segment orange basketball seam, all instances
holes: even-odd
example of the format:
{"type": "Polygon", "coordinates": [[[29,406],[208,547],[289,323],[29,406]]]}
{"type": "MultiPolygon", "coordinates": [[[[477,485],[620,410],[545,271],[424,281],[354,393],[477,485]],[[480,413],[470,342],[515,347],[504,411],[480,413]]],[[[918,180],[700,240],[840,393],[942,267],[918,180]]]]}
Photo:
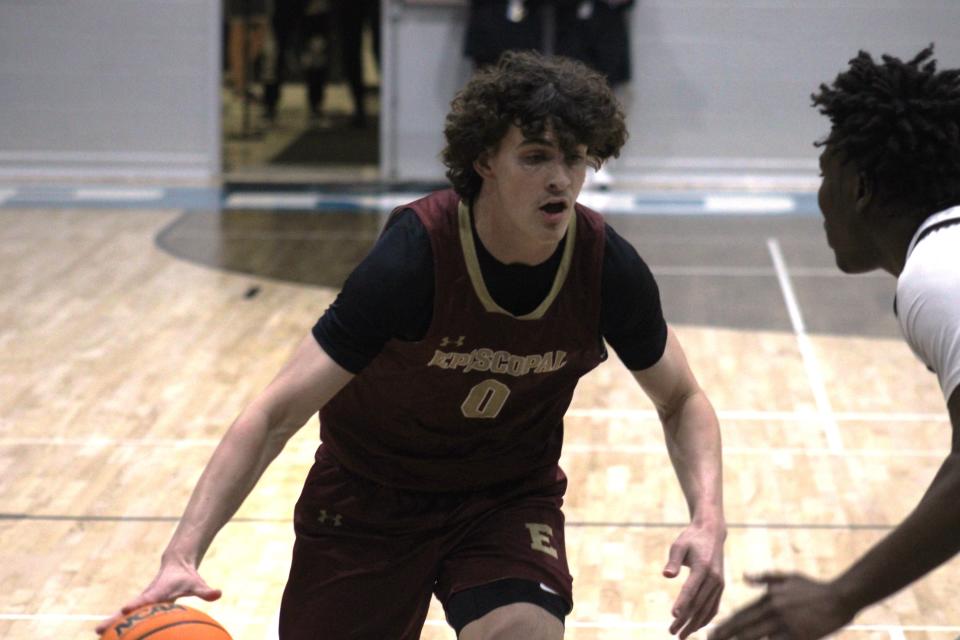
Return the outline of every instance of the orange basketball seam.
{"type": "Polygon", "coordinates": [[[142,640],[161,631],[177,626],[188,624],[195,624],[211,626],[219,629],[225,633],[229,639],[230,636],[228,632],[220,625],[214,622],[199,620],[184,620],[173,622],[149,631],[145,634],[131,640],[142,640]]]}

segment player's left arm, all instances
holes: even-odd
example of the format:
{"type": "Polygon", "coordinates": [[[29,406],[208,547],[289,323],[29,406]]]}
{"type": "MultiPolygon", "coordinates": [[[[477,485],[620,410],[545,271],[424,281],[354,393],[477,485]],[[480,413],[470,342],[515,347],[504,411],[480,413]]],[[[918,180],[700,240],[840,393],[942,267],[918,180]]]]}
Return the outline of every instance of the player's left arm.
{"type": "Polygon", "coordinates": [[[723,565],[723,545],[726,535],[726,525],[723,512],[722,483],[721,438],[716,413],[689,366],[682,348],[673,331],[669,329],[664,353],[654,366],[632,373],[655,406],[662,422],[669,454],[689,509],[691,521],[671,547],[664,575],[672,578],[679,574],[681,566],[689,566],[690,572],[672,609],[674,620],[669,630],[685,638],[706,624],[716,615],[724,586],[723,565]]]}
{"type": "Polygon", "coordinates": [[[822,583],[797,573],[768,572],[747,579],[753,584],[767,587],[766,593],[721,623],[710,636],[711,640],[750,637],[781,637],[804,640],[814,640],[827,636],[850,622],[859,611],[895,593],[947,561],[960,551],[960,505],[960,386],[952,391],[947,404],[952,428],[951,450],[916,508],[889,534],[836,579],[822,583]]]}

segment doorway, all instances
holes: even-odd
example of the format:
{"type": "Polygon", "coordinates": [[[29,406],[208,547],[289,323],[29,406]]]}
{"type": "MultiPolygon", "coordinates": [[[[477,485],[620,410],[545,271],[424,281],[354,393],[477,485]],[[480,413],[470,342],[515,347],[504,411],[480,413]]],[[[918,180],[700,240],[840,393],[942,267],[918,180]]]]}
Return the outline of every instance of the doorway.
{"type": "Polygon", "coordinates": [[[379,64],[380,0],[226,0],[223,25],[224,55],[221,110],[223,173],[227,182],[296,182],[320,180],[366,181],[379,179],[380,68],[379,64]]]}

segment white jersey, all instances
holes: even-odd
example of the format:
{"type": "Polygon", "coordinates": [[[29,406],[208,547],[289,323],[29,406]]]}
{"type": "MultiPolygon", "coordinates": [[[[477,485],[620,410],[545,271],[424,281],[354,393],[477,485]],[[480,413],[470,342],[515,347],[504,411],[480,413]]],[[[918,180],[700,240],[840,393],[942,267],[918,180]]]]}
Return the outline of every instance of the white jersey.
{"type": "Polygon", "coordinates": [[[897,281],[896,303],[898,320],[905,339],[913,351],[937,376],[946,400],[960,384],[960,206],[932,215],[920,226],[910,243],[904,268],[897,281]],[[956,224],[941,226],[925,234],[930,227],[956,219],[956,224]]]}

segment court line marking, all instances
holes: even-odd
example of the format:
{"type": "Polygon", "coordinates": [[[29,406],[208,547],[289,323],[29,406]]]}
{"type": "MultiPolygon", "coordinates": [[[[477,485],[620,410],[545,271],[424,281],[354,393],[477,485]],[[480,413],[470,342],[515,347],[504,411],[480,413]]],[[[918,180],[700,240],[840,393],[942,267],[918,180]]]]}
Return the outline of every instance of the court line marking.
{"type": "MultiPolygon", "coordinates": [[[[220,438],[122,438],[103,436],[75,437],[52,436],[42,437],[0,437],[0,447],[29,446],[59,446],[80,447],[135,446],[184,448],[216,446],[220,442],[220,438]]],[[[763,422],[771,424],[819,420],[820,416],[815,412],[766,411],[758,410],[721,410],[716,412],[725,428],[735,428],[735,422],[763,422]]],[[[832,416],[836,422],[900,423],[911,422],[948,424],[949,420],[945,413],[903,412],[836,412],[832,416]]],[[[660,421],[656,411],[644,409],[614,409],[586,408],[568,410],[566,418],[623,418],[640,421],[660,421]]],[[[807,452],[820,454],[826,451],[821,448],[757,448],[740,448],[741,451],[774,452],[781,451],[791,453],[807,452]]],[[[895,449],[889,453],[909,455],[912,451],[917,455],[940,453],[938,449],[895,449]]],[[[883,455],[884,449],[849,449],[850,455],[883,455]]],[[[317,442],[312,440],[307,443],[293,444],[297,447],[315,447],[317,442]]],[[[586,446],[571,442],[566,444],[564,448],[586,446]]],[[[736,447],[724,447],[725,452],[737,451],[736,447]]],[[[607,445],[595,445],[598,450],[607,445]]],[[[832,449],[830,453],[840,453],[832,449]]]]}
{"type": "Polygon", "coordinates": [[[98,621],[107,618],[109,614],[98,615],[92,614],[41,613],[32,614],[20,613],[0,613],[0,620],[19,621],[57,621],[61,620],[68,621],[98,621]]]}
{"type": "Polygon", "coordinates": [[[704,169],[734,169],[742,173],[744,168],[772,171],[781,170],[781,175],[771,174],[767,176],[772,178],[795,177],[794,171],[802,171],[805,178],[813,178],[817,168],[817,162],[813,159],[804,158],[774,157],[760,158],[753,156],[734,157],[700,156],[634,156],[621,161],[624,172],[641,168],[704,169]]]}
{"type": "Polygon", "coordinates": [[[904,629],[892,626],[887,630],[892,640],[906,640],[904,629]]]}
{"type": "Polygon", "coordinates": [[[768,214],[779,213],[792,213],[797,209],[796,200],[792,197],[787,196],[735,195],[707,195],[704,199],[704,208],[706,212],[764,213],[768,214]]]}
{"type": "MultiPolygon", "coordinates": [[[[852,624],[844,627],[843,630],[862,631],[884,631],[889,633],[894,640],[902,640],[904,631],[919,632],[927,632],[938,631],[954,633],[960,630],[960,626],[940,625],[908,625],[872,624],[852,624]]],[[[627,620],[572,620],[568,618],[565,624],[570,627],[581,628],[610,629],[667,629],[672,621],[660,622],[635,622],[627,620]]],[[[433,626],[446,626],[447,624],[445,620],[431,618],[426,621],[426,625],[433,626]]],[[[718,625],[712,624],[701,628],[698,633],[708,631],[718,625]]]]}
{"type": "MultiPolygon", "coordinates": [[[[753,456],[816,456],[882,457],[942,458],[947,455],[949,449],[917,449],[901,448],[837,449],[830,447],[764,447],[724,446],[723,454],[753,456]]],[[[220,439],[195,439],[187,441],[156,439],[119,439],[97,438],[89,440],[58,438],[24,438],[0,439],[0,447],[25,446],[67,446],[72,448],[95,447],[128,447],[187,448],[196,447],[211,448],[219,445],[220,439]]],[[[636,445],[617,443],[586,443],[570,442],[563,445],[563,454],[618,453],[636,455],[660,455],[666,451],[663,445],[636,445]]],[[[318,445],[317,441],[290,444],[287,451],[298,454],[313,452],[318,445]]]]}
{"type": "MultiPolygon", "coordinates": [[[[731,277],[775,277],[777,273],[775,268],[766,267],[734,266],[686,266],[682,265],[672,266],[657,266],[651,263],[650,268],[652,273],[657,276],[731,277]]],[[[818,267],[793,267],[790,272],[792,276],[823,278],[843,278],[848,275],[834,268],[818,267]]],[[[864,273],[864,278],[880,279],[878,274],[868,275],[864,273]]]]}
{"type": "Polygon", "coordinates": [[[811,342],[807,334],[801,311],[794,292],[779,243],[776,238],[768,238],[767,245],[772,260],[777,272],[777,276],[807,374],[809,384],[817,406],[829,446],[838,451],[844,448],[841,434],[833,416],[833,410],[827,393],[820,366],[811,342]]]}
{"type": "Polygon", "coordinates": [[[148,152],[98,151],[67,152],[54,151],[0,151],[0,160],[12,162],[39,161],[90,163],[108,161],[143,162],[156,163],[200,163],[204,164],[209,161],[208,155],[201,153],[167,152],[154,151],[148,152]]]}
{"type": "MultiPolygon", "coordinates": [[[[28,514],[24,513],[0,513],[0,521],[57,522],[105,522],[124,523],[145,522],[178,523],[181,516],[166,515],[146,516],[118,515],[28,514]]],[[[886,531],[898,526],[893,524],[865,523],[789,523],[767,522],[728,522],[726,526],[730,529],[813,530],[857,531],[868,530],[886,531]]],[[[622,529],[682,529],[689,526],[689,522],[672,521],[592,521],[566,520],[565,525],[572,528],[593,529],[601,528],[622,529]]],[[[286,525],[292,522],[292,515],[282,517],[234,517],[229,521],[233,524],[279,524],[286,525]]]]}
{"type": "MultiPolygon", "coordinates": [[[[70,206],[92,206],[130,199],[132,206],[138,202],[161,200],[169,206],[190,209],[207,209],[216,201],[226,208],[247,209],[277,209],[300,210],[313,213],[333,210],[386,212],[425,196],[424,192],[384,191],[370,193],[326,192],[321,189],[257,190],[202,187],[177,189],[177,196],[163,189],[160,197],[121,197],[114,193],[115,187],[80,187],[80,191],[89,191],[89,197],[74,197],[77,191],[57,184],[16,188],[13,198],[18,203],[49,203],[70,206]]],[[[807,213],[810,208],[804,194],[790,193],[767,184],[766,193],[757,193],[757,185],[744,185],[739,193],[730,193],[727,189],[705,188],[664,195],[656,190],[600,190],[584,189],[578,202],[609,214],[632,215],[760,215],[767,216],[796,213],[807,213]]],[[[129,158],[156,162],[164,159],[133,153],[129,158]]],[[[71,161],[87,161],[89,154],[84,157],[72,157],[71,161]]]]}
{"type": "MultiPolygon", "coordinates": [[[[834,412],[833,417],[837,422],[950,422],[946,413],[902,412],[863,412],[834,412]]],[[[761,421],[816,421],[820,416],[817,412],[750,410],[718,410],[717,415],[722,420],[761,421]]],[[[626,417],[636,419],[659,420],[658,415],[654,410],[640,409],[609,409],[593,408],[577,409],[567,410],[566,417],[626,417]]]]}
{"type": "MultiPolygon", "coordinates": [[[[808,456],[871,457],[878,458],[891,457],[944,459],[949,453],[949,449],[904,449],[900,448],[882,449],[840,449],[817,447],[804,448],[800,447],[751,447],[723,446],[723,455],[768,456],[774,457],[795,456],[808,456]]],[[[617,453],[637,455],[656,455],[665,453],[666,449],[663,445],[588,444],[571,443],[563,445],[563,454],[617,453]]]]}
{"type": "Polygon", "coordinates": [[[297,193],[233,193],[227,196],[224,201],[224,206],[231,208],[312,208],[316,207],[320,200],[319,195],[309,193],[305,194],[297,193]]]}
{"type": "Polygon", "coordinates": [[[166,193],[164,188],[149,188],[127,189],[115,188],[78,188],[73,194],[73,199],[79,201],[132,202],[158,201],[163,199],[166,193]]]}
{"type": "MultiPolygon", "coordinates": [[[[0,521],[39,522],[88,522],[109,523],[138,523],[149,522],[175,524],[180,521],[180,516],[166,515],[148,516],[112,515],[28,514],[24,513],[0,513],[0,521]]],[[[844,524],[826,523],[752,522],[728,522],[726,526],[730,530],[750,530],[757,529],[781,531],[891,531],[897,524],[863,523],[850,523],[844,524]]],[[[689,522],[675,521],[594,521],[566,520],[565,526],[578,529],[660,529],[681,530],[689,526],[689,522]]],[[[292,515],[280,517],[235,517],[230,519],[229,524],[281,525],[285,527],[292,523],[292,515]]]]}
{"type": "Polygon", "coordinates": [[[279,240],[302,241],[320,239],[328,239],[342,237],[356,239],[356,233],[351,231],[325,230],[312,232],[308,231],[301,232],[293,231],[250,232],[242,231],[223,231],[200,229],[172,229],[167,237],[181,239],[191,239],[208,238],[226,240],[279,240]]]}

